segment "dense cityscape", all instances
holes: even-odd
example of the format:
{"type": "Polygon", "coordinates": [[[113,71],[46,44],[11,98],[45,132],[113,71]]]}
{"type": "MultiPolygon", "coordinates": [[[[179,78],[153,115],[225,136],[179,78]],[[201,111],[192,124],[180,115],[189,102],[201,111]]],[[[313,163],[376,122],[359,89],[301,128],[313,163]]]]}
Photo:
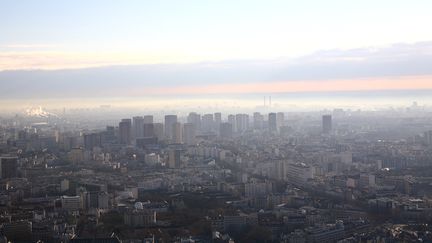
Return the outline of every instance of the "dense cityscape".
{"type": "Polygon", "coordinates": [[[335,0],[181,0],[55,0],[0,0],[0,243],[365,243],[432,242],[432,61],[431,0],[365,0],[357,1],[335,0]]]}
{"type": "Polygon", "coordinates": [[[140,114],[117,120],[91,119],[89,113],[110,115],[110,107],[101,107],[82,115],[80,110],[63,110],[60,115],[37,107],[15,115],[5,115],[0,118],[1,184],[1,235],[3,242],[339,242],[427,242],[432,240],[430,225],[432,218],[432,108],[414,103],[406,107],[377,110],[349,110],[339,109],[301,112],[275,111],[269,106],[251,114],[198,113],[140,114]]]}

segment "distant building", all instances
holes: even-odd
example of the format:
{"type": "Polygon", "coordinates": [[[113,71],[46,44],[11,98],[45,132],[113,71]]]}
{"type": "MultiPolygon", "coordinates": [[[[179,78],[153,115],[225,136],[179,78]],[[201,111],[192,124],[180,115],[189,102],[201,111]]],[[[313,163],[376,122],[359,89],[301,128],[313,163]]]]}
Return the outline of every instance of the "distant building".
{"type": "Polygon", "coordinates": [[[151,115],[145,115],[143,119],[144,120],[144,124],[149,124],[154,123],[153,118],[153,116],[151,115]]]}
{"type": "Polygon", "coordinates": [[[323,225],[319,226],[309,227],[305,229],[307,236],[307,242],[336,242],[344,238],[345,234],[344,226],[342,221],[339,221],[335,223],[337,224],[323,225]]]}
{"type": "Polygon", "coordinates": [[[263,181],[265,182],[256,182],[246,183],[245,186],[245,190],[244,194],[246,198],[252,198],[260,196],[265,196],[271,193],[272,191],[272,183],[268,181],[263,181]]]}
{"type": "Polygon", "coordinates": [[[166,115],[165,118],[165,124],[164,122],[165,130],[165,138],[169,140],[172,140],[174,135],[173,132],[173,127],[176,122],[177,124],[177,115],[166,115]]]}
{"type": "Polygon", "coordinates": [[[144,209],[135,209],[137,210],[129,211],[124,213],[124,224],[128,226],[135,227],[146,227],[155,225],[157,221],[157,215],[155,211],[148,210],[144,209]]]}
{"type": "Polygon", "coordinates": [[[105,131],[104,134],[104,140],[112,142],[115,141],[116,135],[115,131],[115,127],[113,126],[107,126],[105,131]]]}
{"type": "Polygon", "coordinates": [[[195,125],[196,130],[198,130],[198,132],[201,128],[201,118],[200,114],[194,113],[196,112],[193,112],[189,113],[189,114],[187,118],[187,123],[190,123],[195,125]]]}
{"type": "Polygon", "coordinates": [[[278,128],[277,123],[277,114],[275,113],[269,113],[268,116],[268,123],[269,131],[273,133],[276,133],[278,128]]]}
{"type": "Polygon", "coordinates": [[[214,126],[214,119],[213,114],[206,114],[202,116],[201,127],[202,125],[202,131],[206,133],[208,133],[212,131],[214,126]]]}
{"type": "Polygon", "coordinates": [[[9,243],[10,242],[31,242],[32,232],[32,222],[22,220],[24,221],[18,221],[10,223],[7,223],[3,225],[3,233],[6,237],[9,243]]]}
{"type": "Polygon", "coordinates": [[[313,167],[306,165],[302,163],[289,163],[284,166],[286,166],[286,170],[287,176],[288,181],[296,185],[302,185],[306,183],[309,179],[313,179],[314,177],[314,172],[313,167]]]}
{"type": "Polygon", "coordinates": [[[359,178],[359,183],[358,183],[360,187],[365,188],[374,187],[376,183],[376,180],[375,175],[372,174],[362,173],[359,178]]]}
{"type": "Polygon", "coordinates": [[[236,114],[235,118],[236,120],[235,125],[236,123],[236,131],[237,133],[241,133],[249,129],[249,115],[245,114],[236,114]]]}
{"type": "Polygon", "coordinates": [[[131,119],[122,119],[122,120],[119,124],[119,142],[122,144],[130,144],[131,142],[131,136],[132,130],[131,132],[132,123],[131,119]]]}
{"type": "Polygon", "coordinates": [[[290,233],[290,234],[283,237],[284,242],[302,243],[306,243],[306,236],[305,232],[299,229],[294,230],[296,231],[290,233]]]}
{"type": "Polygon", "coordinates": [[[220,126],[220,137],[223,138],[232,138],[233,130],[233,125],[230,123],[221,123],[220,126]]]}
{"type": "Polygon", "coordinates": [[[236,128],[235,115],[230,114],[229,116],[228,114],[228,124],[229,122],[232,126],[232,131],[235,132],[236,130],[236,128]]]}
{"type": "Polygon", "coordinates": [[[397,204],[393,199],[385,197],[379,197],[381,198],[377,198],[368,200],[368,204],[369,208],[370,209],[374,211],[387,211],[395,209],[395,208],[397,204]]]}
{"type": "Polygon", "coordinates": [[[263,128],[264,117],[258,112],[254,112],[253,115],[253,125],[254,129],[255,129],[259,130],[263,128]]]}
{"type": "Polygon", "coordinates": [[[142,138],[144,135],[144,130],[143,132],[144,126],[144,118],[140,116],[135,116],[137,117],[133,117],[133,127],[132,132],[133,136],[131,137],[136,138],[142,138]]]}
{"type": "Polygon", "coordinates": [[[65,192],[65,191],[69,190],[70,186],[70,183],[68,179],[63,179],[60,184],[60,188],[61,192],[65,192]]]}
{"type": "Polygon", "coordinates": [[[18,157],[14,156],[2,156],[4,157],[0,157],[0,173],[1,179],[12,178],[17,177],[18,159],[18,157]]]}
{"type": "Polygon", "coordinates": [[[155,132],[154,125],[153,123],[144,123],[143,126],[143,137],[153,137],[155,136],[155,132]]]}
{"type": "Polygon", "coordinates": [[[173,136],[172,141],[175,143],[179,144],[183,143],[183,133],[182,124],[178,122],[177,122],[173,124],[172,129],[173,130],[172,132],[173,136]]]}
{"type": "Polygon", "coordinates": [[[425,132],[424,131],[423,140],[424,144],[427,145],[432,145],[432,130],[430,130],[425,132]]]}
{"type": "Polygon", "coordinates": [[[169,150],[168,159],[168,167],[171,168],[180,168],[181,164],[181,150],[179,149],[171,149],[173,150],[169,150]]]}
{"type": "Polygon", "coordinates": [[[153,123],[153,126],[154,134],[158,139],[160,141],[164,139],[164,124],[160,123],[153,123]]]}
{"type": "Polygon", "coordinates": [[[276,114],[277,124],[277,129],[279,132],[280,128],[281,127],[283,126],[285,121],[285,117],[283,112],[279,112],[276,114]]]}
{"type": "Polygon", "coordinates": [[[72,148],[71,151],[68,152],[67,156],[69,161],[76,164],[76,163],[80,163],[84,161],[85,157],[84,156],[84,150],[82,148],[78,147],[74,148],[72,148]]]}
{"type": "Polygon", "coordinates": [[[151,154],[146,154],[145,157],[145,163],[149,165],[155,165],[160,164],[160,158],[159,154],[153,153],[149,153],[151,154]]]}
{"type": "Polygon", "coordinates": [[[78,211],[82,208],[81,205],[82,205],[80,196],[63,196],[61,197],[61,201],[62,209],[63,209],[67,211],[78,211]]]}
{"type": "Polygon", "coordinates": [[[331,132],[332,128],[332,116],[330,115],[323,115],[322,118],[322,125],[323,133],[326,133],[327,134],[331,132]]]}
{"type": "Polygon", "coordinates": [[[140,148],[143,148],[149,145],[154,145],[158,144],[158,140],[157,137],[143,137],[145,138],[140,138],[136,139],[136,146],[140,148]]]}
{"type": "Polygon", "coordinates": [[[241,229],[247,226],[247,218],[246,216],[238,215],[231,216],[227,215],[225,216],[220,216],[212,218],[211,219],[211,226],[212,230],[218,231],[237,230],[241,229]]]}
{"type": "Polygon", "coordinates": [[[196,129],[194,124],[190,123],[185,123],[183,126],[183,135],[184,143],[188,145],[195,145],[196,143],[196,129]]]}
{"type": "Polygon", "coordinates": [[[94,191],[88,191],[90,192],[85,192],[83,195],[83,201],[85,205],[86,209],[107,209],[109,205],[108,202],[108,195],[106,192],[94,191]]]}
{"type": "Polygon", "coordinates": [[[96,147],[101,147],[102,145],[102,137],[100,133],[92,133],[88,134],[84,134],[84,148],[87,150],[91,150],[96,147]]]}
{"type": "Polygon", "coordinates": [[[281,180],[286,180],[287,178],[287,169],[288,161],[286,160],[275,160],[274,163],[274,176],[273,174],[274,179],[281,180]]]}
{"type": "Polygon", "coordinates": [[[215,113],[214,114],[214,129],[218,132],[219,132],[218,130],[220,126],[220,125],[222,122],[222,114],[219,112],[215,113]]]}

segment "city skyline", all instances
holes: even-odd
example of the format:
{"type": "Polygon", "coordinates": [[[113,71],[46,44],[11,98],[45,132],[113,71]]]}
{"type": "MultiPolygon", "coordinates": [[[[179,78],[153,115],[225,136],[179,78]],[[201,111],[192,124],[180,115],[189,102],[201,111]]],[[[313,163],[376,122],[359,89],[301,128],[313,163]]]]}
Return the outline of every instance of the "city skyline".
{"type": "MultiPolygon", "coordinates": [[[[432,64],[432,34],[425,30],[425,23],[432,22],[432,18],[428,12],[431,2],[417,0],[414,4],[403,1],[364,1],[354,4],[335,0],[324,3],[316,1],[270,1],[265,3],[257,1],[246,1],[207,3],[196,1],[175,1],[153,2],[130,1],[126,5],[112,1],[75,1],[71,3],[54,3],[45,1],[31,2],[25,4],[8,1],[0,2],[0,14],[4,20],[0,22],[0,82],[4,91],[0,103],[26,105],[25,99],[46,99],[38,104],[68,102],[64,99],[74,99],[76,104],[81,99],[94,98],[94,104],[101,103],[108,98],[122,99],[122,103],[128,103],[128,98],[141,99],[141,103],[146,103],[149,96],[159,105],[167,98],[179,97],[185,101],[204,102],[202,96],[240,96],[234,101],[242,103],[243,95],[256,94],[262,95],[304,93],[312,93],[388,91],[407,92],[406,96],[414,97],[417,90],[432,90],[432,72],[429,68],[432,64]]],[[[419,102],[431,104],[431,99],[421,96],[419,102]]],[[[216,104],[215,98],[207,99],[206,104],[216,104]]],[[[256,106],[261,98],[257,98],[249,107],[256,106]]]]}
{"type": "Polygon", "coordinates": [[[204,1],[200,0],[55,0],[0,0],[0,242],[27,243],[289,243],[432,242],[432,34],[427,23],[432,23],[432,0],[378,0],[349,1],[345,0],[235,0],[204,1]]]}

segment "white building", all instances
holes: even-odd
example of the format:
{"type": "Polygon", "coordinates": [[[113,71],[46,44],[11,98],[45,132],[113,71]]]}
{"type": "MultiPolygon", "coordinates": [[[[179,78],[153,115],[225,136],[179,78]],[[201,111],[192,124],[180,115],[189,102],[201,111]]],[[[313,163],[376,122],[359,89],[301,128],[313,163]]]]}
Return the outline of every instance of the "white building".
{"type": "Polygon", "coordinates": [[[314,168],[303,163],[288,163],[287,166],[287,180],[292,183],[298,185],[304,185],[309,179],[313,179],[314,177],[314,168]]]}
{"type": "Polygon", "coordinates": [[[65,210],[70,211],[79,211],[80,208],[81,210],[81,197],[79,196],[62,196],[61,199],[62,208],[65,210]]]}

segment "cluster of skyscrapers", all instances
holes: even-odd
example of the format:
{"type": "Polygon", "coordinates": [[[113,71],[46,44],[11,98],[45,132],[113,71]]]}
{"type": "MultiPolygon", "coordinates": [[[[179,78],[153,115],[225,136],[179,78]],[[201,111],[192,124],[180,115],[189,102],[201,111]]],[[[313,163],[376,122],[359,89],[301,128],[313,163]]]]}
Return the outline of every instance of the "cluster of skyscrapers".
{"type": "MultiPolygon", "coordinates": [[[[284,112],[270,113],[266,116],[258,112],[253,113],[251,121],[249,114],[229,114],[224,120],[221,113],[207,114],[202,115],[195,112],[190,112],[186,118],[186,122],[181,123],[177,115],[165,115],[163,123],[155,123],[152,115],[134,117],[131,119],[122,119],[118,126],[118,133],[119,143],[124,144],[129,144],[133,143],[140,144],[147,144],[156,141],[164,141],[175,144],[195,145],[197,136],[213,136],[221,138],[230,138],[252,129],[257,130],[262,130],[266,129],[271,133],[281,133],[290,127],[286,120],[284,112]]],[[[332,115],[322,115],[322,132],[326,134],[330,133],[332,129],[332,115]]],[[[88,139],[93,141],[98,139],[89,135],[88,139]]],[[[114,127],[108,127],[106,131],[114,131],[114,127]]]]}

